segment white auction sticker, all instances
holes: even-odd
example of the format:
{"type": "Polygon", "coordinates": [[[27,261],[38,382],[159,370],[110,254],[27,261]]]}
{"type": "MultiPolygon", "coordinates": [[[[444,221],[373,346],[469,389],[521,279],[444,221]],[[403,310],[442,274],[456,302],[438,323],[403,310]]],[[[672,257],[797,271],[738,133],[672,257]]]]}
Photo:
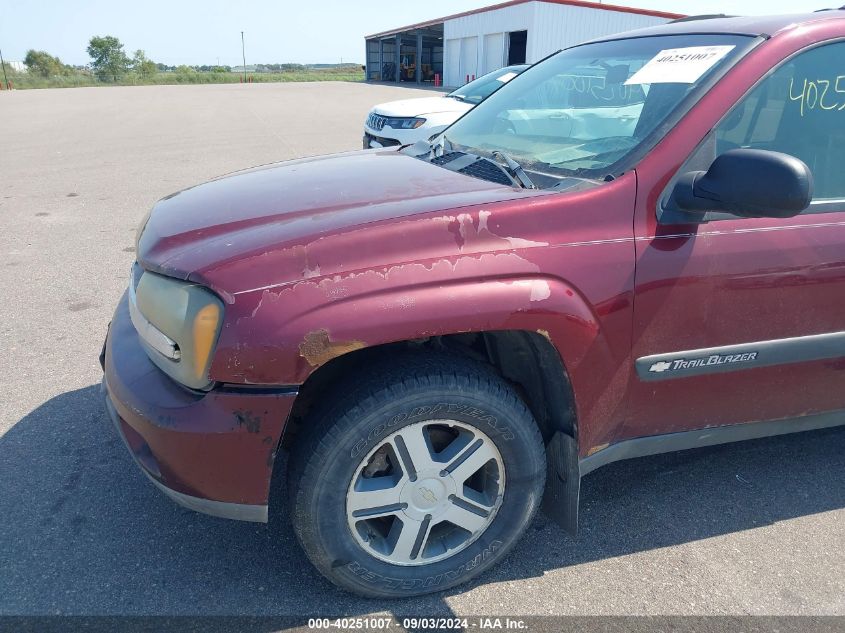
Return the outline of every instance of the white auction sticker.
{"type": "Polygon", "coordinates": [[[624,85],[654,84],[663,83],[694,83],[718,62],[726,56],[736,46],[730,45],[721,46],[704,46],[670,49],[662,50],[644,66],[626,81],[624,85]]]}

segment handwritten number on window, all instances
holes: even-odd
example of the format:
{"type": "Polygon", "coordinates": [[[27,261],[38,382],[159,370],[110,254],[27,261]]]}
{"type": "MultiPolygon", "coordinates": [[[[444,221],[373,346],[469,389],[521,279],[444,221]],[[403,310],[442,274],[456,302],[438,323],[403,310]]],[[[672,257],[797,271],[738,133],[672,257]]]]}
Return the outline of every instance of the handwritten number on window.
{"type": "Polygon", "coordinates": [[[800,102],[800,113],[802,118],[808,112],[818,109],[826,111],[845,111],[845,102],[841,103],[839,101],[833,102],[834,97],[831,92],[837,95],[845,95],[845,75],[838,75],[834,81],[823,79],[809,80],[805,78],[798,86],[801,91],[796,93],[796,82],[794,78],[790,79],[789,100],[800,102]],[[831,84],[834,89],[831,91],[831,84]]]}

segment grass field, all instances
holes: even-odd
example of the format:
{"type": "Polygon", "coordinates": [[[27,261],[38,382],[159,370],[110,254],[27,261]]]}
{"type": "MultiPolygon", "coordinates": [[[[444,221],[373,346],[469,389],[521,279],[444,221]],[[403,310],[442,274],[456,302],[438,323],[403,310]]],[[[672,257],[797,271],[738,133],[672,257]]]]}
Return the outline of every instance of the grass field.
{"type": "MultiPolygon", "coordinates": [[[[243,80],[243,74],[232,72],[201,72],[197,71],[183,72],[178,71],[168,72],[159,72],[149,75],[141,75],[137,73],[128,73],[114,81],[101,81],[93,74],[84,72],[48,77],[40,76],[27,73],[11,73],[7,67],[7,76],[15,89],[78,87],[88,86],[202,84],[237,83],[243,80]]],[[[278,72],[246,73],[253,83],[282,82],[351,81],[364,81],[364,74],[362,70],[351,70],[347,68],[329,68],[325,69],[312,69],[278,72]]]]}

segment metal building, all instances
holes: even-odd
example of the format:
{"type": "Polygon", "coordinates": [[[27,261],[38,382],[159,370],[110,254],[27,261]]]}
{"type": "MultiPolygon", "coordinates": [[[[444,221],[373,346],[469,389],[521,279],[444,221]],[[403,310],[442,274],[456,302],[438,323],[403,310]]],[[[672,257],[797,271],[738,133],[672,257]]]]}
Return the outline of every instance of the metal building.
{"type": "Polygon", "coordinates": [[[444,17],[371,35],[366,37],[366,78],[371,81],[390,81],[433,82],[437,75],[445,86],[459,86],[471,79],[509,64],[533,63],[558,50],[591,39],[628,30],[660,24],[683,16],[678,14],[576,0],[512,0],[497,5],[444,17]]]}

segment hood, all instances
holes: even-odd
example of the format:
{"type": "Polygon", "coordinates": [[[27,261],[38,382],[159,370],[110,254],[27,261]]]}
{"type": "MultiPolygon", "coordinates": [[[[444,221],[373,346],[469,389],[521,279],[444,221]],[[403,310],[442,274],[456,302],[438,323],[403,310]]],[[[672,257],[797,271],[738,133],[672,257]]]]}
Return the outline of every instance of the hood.
{"type": "Polygon", "coordinates": [[[456,99],[443,97],[431,97],[401,100],[376,105],[372,111],[378,114],[391,117],[410,117],[447,112],[463,113],[471,109],[474,104],[463,102],[456,99]]]}
{"type": "MultiPolygon", "coordinates": [[[[361,250],[379,251],[381,245],[366,243],[368,232],[359,230],[365,224],[391,222],[411,216],[512,199],[537,193],[504,186],[456,173],[391,149],[359,151],[272,164],[225,176],[166,197],[154,206],[138,240],[137,259],[146,269],[185,279],[205,280],[208,272],[240,261],[287,251],[303,250],[306,245],[357,229],[361,250]]],[[[302,268],[296,271],[257,271],[255,278],[237,281],[241,288],[224,288],[225,292],[235,292],[271,275],[302,275],[302,268]]]]}

